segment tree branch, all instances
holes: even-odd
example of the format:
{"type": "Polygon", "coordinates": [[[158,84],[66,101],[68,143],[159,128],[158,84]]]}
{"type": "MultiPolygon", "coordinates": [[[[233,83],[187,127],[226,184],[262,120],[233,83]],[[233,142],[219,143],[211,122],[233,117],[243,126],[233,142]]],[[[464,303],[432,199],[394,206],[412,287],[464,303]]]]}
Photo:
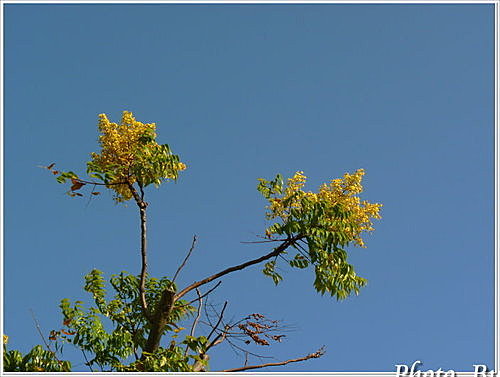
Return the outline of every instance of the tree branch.
{"type": "Polygon", "coordinates": [[[195,330],[196,327],[201,315],[201,311],[203,303],[203,298],[201,295],[199,290],[197,288],[196,290],[199,301],[199,305],[197,310],[197,314],[195,319],[193,322],[190,332],[190,336],[194,336],[195,330]]]}
{"type": "Polygon", "coordinates": [[[175,295],[174,300],[176,301],[192,290],[210,282],[225,275],[235,271],[241,270],[252,265],[260,263],[266,260],[276,256],[282,252],[299,238],[295,237],[294,238],[290,238],[285,241],[277,247],[270,253],[261,257],[226,269],[220,272],[210,276],[202,280],[193,283],[185,288],[181,291],[175,295]]]}
{"type": "Polygon", "coordinates": [[[325,352],[323,347],[316,352],[300,358],[292,359],[287,360],[282,362],[269,363],[257,365],[246,366],[238,368],[228,369],[219,372],[238,372],[252,369],[256,369],[273,366],[279,366],[284,365],[295,362],[299,362],[307,360],[313,358],[318,358],[324,355],[325,352]]]}
{"type": "Polygon", "coordinates": [[[147,269],[147,240],[146,217],[146,213],[147,203],[143,201],[133,186],[133,183],[127,182],[128,187],[132,194],[139,208],[141,225],[141,267],[140,280],[139,291],[141,306],[144,314],[147,319],[151,322],[152,317],[148,309],[145,292],[145,288],[147,269]]]}
{"type": "MultiPolygon", "coordinates": [[[[244,263],[239,265],[228,268],[218,273],[196,282],[190,285],[177,294],[167,288],[162,292],[162,296],[155,309],[154,315],[151,316],[151,328],[141,360],[145,358],[144,352],[148,353],[152,353],[157,350],[165,327],[168,321],[172,308],[176,301],[192,290],[197,288],[231,272],[241,270],[247,267],[261,262],[278,255],[301,237],[299,236],[288,239],[277,247],[270,253],[261,257],[244,263]]],[[[137,194],[134,189],[133,193],[137,194]]]]}
{"type": "Polygon", "coordinates": [[[194,234],[191,247],[189,251],[181,265],[179,266],[172,280],[172,282],[174,282],[182,268],[184,267],[186,263],[194,249],[197,240],[197,236],[195,235],[194,234]]]}

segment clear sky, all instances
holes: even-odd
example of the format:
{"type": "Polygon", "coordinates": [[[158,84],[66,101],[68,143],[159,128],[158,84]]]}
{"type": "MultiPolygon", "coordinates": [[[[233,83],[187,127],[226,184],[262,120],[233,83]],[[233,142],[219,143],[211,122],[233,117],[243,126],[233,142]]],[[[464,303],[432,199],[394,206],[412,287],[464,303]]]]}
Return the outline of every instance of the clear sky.
{"type": "MultiPolygon", "coordinates": [[[[89,299],[83,288],[83,275],[95,267],[109,275],[123,270],[138,274],[140,268],[138,214],[135,205],[115,205],[108,193],[92,200],[68,197],[48,172],[36,166],[55,162],[57,168],[84,173],[90,151],[97,151],[97,114],[104,113],[117,122],[123,110],[133,111],[139,121],[157,123],[160,143],[168,143],[188,166],[178,182],[149,190],[150,270],[154,276],[172,276],[189,248],[194,233],[200,238],[195,253],[179,279],[180,286],[268,252],[265,246],[240,243],[256,240],[266,227],[264,200],[256,190],[257,178],[271,178],[280,171],[286,177],[301,169],[309,177],[307,189],[314,190],[322,183],[362,167],[366,170],[364,199],[385,205],[374,233],[366,237],[367,249],[349,248],[349,259],[369,282],[360,295],[341,302],[313,291],[313,272],[283,268],[284,281],[277,287],[256,267],[228,276],[210,298],[217,306],[228,300],[228,319],[259,312],[295,327],[283,343],[256,351],[282,360],[305,355],[325,345],[328,353],[320,359],[271,370],[277,371],[394,371],[397,364],[423,360],[423,369],[473,370],[473,364],[484,363],[493,368],[494,238],[493,232],[494,68],[494,8],[493,4],[456,5],[311,5],[172,5],[94,5],[4,4],[5,25],[4,214],[4,325],[10,348],[25,351],[42,342],[31,318],[31,308],[45,333],[61,327],[60,298],[89,299]]],[[[213,355],[212,370],[241,366],[245,360],[223,345],[213,355]]],[[[85,371],[80,355],[67,348],[76,370],[85,371]]]]}

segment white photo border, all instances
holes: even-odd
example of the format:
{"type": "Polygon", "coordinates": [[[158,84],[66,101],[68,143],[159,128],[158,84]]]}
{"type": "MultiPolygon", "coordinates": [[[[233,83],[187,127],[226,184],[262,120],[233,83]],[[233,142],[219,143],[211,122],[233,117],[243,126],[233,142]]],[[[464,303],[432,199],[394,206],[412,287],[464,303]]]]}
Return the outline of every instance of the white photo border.
{"type": "MultiPolygon", "coordinates": [[[[494,221],[494,269],[495,273],[494,286],[494,368],[495,374],[490,377],[500,377],[500,282],[499,272],[500,268],[500,242],[499,237],[500,215],[500,173],[499,169],[500,153],[499,106],[499,78],[500,74],[499,59],[500,29],[499,25],[500,15],[500,0],[395,0],[339,0],[335,1],[323,0],[276,0],[272,1],[260,0],[218,0],[186,0],[182,1],[156,0],[84,0],[0,0],[0,18],[2,26],[0,33],[0,49],[1,53],[0,70],[0,79],[2,91],[2,99],[4,94],[4,4],[11,4],[309,4],[474,4],[494,4],[494,123],[494,208],[495,212],[494,221]]],[[[2,276],[0,280],[0,301],[2,309],[0,313],[0,333],[4,333],[4,318],[3,314],[4,300],[4,283],[3,279],[4,263],[4,156],[4,100],[0,104],[0,129],[1,133],[0,154],[0,169],[2,173],[0,177],[0,270],[2,276]]],[[[375,377],[396,376],[396,370],[381,372],[241,372],[226,373],[204,372],[203,376],[239,375],[243,376],[256,375],[260,377],[275,376],[300,376],[375,377]]],[[[41,372],[3,372],[3,357],[0,357],[0,376],[18,376],[31,375],[49,376],[53,375],[62,376],[121,376],[125,373],[116,372],[103,373],[99,372],[75,372],[54,374],[41,372]]],[[[199,375],[195,373],[164,373],[144,372],[142,373],[126,373],[127,377],[151,375],[151,376],[162,375],[199,375]]],[[[474,371],[456,371],[454,375],[458,377],[467,376],[474,377],[474,371]]],[[[0,344],[0,350],[3,356],[3,340],[0,344]]],[[[423,370],[421,377],[427,376],[423,370]]]]}

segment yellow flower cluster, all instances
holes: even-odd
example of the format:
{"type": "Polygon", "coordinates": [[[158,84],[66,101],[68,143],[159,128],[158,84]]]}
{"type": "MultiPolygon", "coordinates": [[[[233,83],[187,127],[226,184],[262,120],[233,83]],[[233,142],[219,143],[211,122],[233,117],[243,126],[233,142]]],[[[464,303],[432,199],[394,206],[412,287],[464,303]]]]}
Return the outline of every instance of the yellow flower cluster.
{"type": "Polygon", "coordinates": [[[269,198],[270,203],[269,207],[271,218],[281,217],[285,221],[290,215],[292,209],[302,209],[302,199],[307,199],[308,202],[315,203],[322,202],[328,207],[332,207],[338,205],[345,211],[349,213],[348,217],[341,219],[325,218],[330,223],[337,225],[329,231],[341,231],[358,246],[365,247],[361,234],[364,231],[374,231],[372,219],[381,219],[379,212],[383,204],[371,203],[362,200],[357,195],[363,191],[362,183],[362,178],[365,173],[363,169],[359,169],[353,174],[345,173],[342,179],[335,179],[331,181],[329,185],[323,184],[320,188],[318,193],[306,192],[302,190],[306,181],[306,177],[302,171],[296,172],[294,176],[288,180],[287,185],[282,198],[269,198]]]}
{"type": "MultiPolygon", "coordinates": [[[[133,173],[133,168],[140,160],[139,153],[144,144],[140,142],[141,138],[147,137],[152,141],[149,146],[150,151],[160,147],[155,141],[156,135],[156,127],[155,123],[143,123],[136,120],[132,113],[128,111],[124,111],[120,124],[110,122],[106,114],[100,114],[99,119],[98,128],[100,132],[99,141],[101,148],[101,154],[93,153],[91,155],[93,164],[102,172],[109,171],[113,171],[113,177],[108,187],[116,191],[118,201],[124,201],[128,200],[133,196],[126,184],[115,184],[128,182],[132,184],[137,180],[133,173]]],[[[186,165],[178,161],[173,168],[177,171],[181,171],[186,169],[186,165]]],[[[170,171],[164,178],[175,178],[175,172],[170,171]]]]}
{"type": "Polygon", "coordinates": [[[156,127],[154,123],[146,124],[136,121],[131,112],[124,111],[120,124],[110,122],[105,114],[99,114],[99,120],[98,127],[100,132],[99,141],[102,149],[101,154],[93,153],[91,155],[94,161],[103,167],[111,165],[116,165],[121,167],[125,171],[131,166],[134,161],[134,152],[140,137],[149,131],[155,137],[155,129],[156,127]]]}

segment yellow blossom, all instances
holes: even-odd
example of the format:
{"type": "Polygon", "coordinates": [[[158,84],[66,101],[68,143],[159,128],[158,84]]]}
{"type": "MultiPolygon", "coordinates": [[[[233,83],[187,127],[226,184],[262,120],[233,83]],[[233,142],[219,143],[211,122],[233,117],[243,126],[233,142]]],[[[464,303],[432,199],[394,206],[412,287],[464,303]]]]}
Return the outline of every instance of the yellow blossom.
{"type": "Polygon", "coordinates": [[[128,185],[138,182],[144,185],[151,183],[159,184],[162,179],[176,179],[178,172],[186,169],[186,165],[178,161],[178,157],[170,154],[168,146],[156,144],[156,123],[144,123],[137,121],[131,112],[124,110],[120,124],[111,122],[105,114],[100,114],[98,126],[100,132],[99,141],[101,148],[101,153],[91,153],[92,160],[89,164],[89,171],[108,174],[106,182],[110,188],[116,192],[116,201],[127,201],[133,196],[128,185]]]}
{"type": "Polygon", "coordinates": [[[323,184],[317,193],[302,191],[306,181],[306,177],[302,171],[296,172],[294,176],[287,181],[282,197],[269,197],[268,218],[280,218],[286,223],[293,210],[304,210],[303,205],[305,198],[305,203],[321,203],[328,208],[332,208],[336,206],[350,215],[345,218],[336,219],[331,216],[325,215],[326,223],[331,224],[328,231],[337,232],[341,231],[358,246],[366,247],[361,236],[362,232],[374,230],[372,220],[381,218],[379,213],[382,205],[365,201],[361,201],[358,195],[364,190],[361,183],[365,173],[363,169],[359,169],[353,174],[345,173],[342,179],[332,179],[329,184],[323,184]]]}

